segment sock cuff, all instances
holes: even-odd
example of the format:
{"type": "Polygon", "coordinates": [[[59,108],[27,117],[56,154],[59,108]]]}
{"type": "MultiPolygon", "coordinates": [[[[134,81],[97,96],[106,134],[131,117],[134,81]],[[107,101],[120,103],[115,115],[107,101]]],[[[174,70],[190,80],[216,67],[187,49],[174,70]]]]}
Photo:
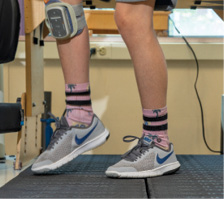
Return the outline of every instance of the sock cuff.
{"type": "Polygon", "coordinates": [[[84,107],[76,106],[66,105],[66,110],[82,110],[90,112],[93,112],[92,107],[93,106],[82,106],[84,107]]]}
{"type": "Polygon", "coordinates": [[[90,83],[88,82],[84,83],[76,84],[65,84],[65,92],[72,92],[70,93],[74,92],[78,92],[89,91],[90,89],[90,83]]]}
{"type": "Polygon", "coordinates": [[[160,117],[166,115],[167,115],[167,106],[164,106],[166,107],[155,109],[144,109],[143,107],[143,116],[150,117],[160,117]]]}
{"type": "Polygon", "coordinates": [[[87,96],[67,96],[66,99],[69,100],[74,101],[87,100],[91,100],[90,95],[85,95],[87,96]]]}

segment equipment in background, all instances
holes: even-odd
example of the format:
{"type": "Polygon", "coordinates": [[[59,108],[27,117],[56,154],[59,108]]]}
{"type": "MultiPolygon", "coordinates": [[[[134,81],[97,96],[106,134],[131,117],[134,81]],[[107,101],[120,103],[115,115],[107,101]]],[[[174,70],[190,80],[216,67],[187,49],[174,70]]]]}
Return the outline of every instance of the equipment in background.
{"type": "Polygon", "coordinates": [[[65,3],[62,2],[58,0],[51,0],[44,4],[46,5],[45,6],[46,24],[53,37],[57,39],[65,39],[74,37],[76,35],[80,34],[86,25],[85,17],[83,9],[83,3],[78,4],[76,5],[72,5],[65,3]]]}
{"type": "Polygon", "coordinates": [[[224,135],[223,137],[224,133],[224,94],[222,95],[221,110],[221,140],[220,147],[221,145],[220,149],[221,148],[220,150],[220,154],[224,155],[223,154],[224,145],[223,142],[224,135]]]}
{"type": "Polygon", "coordinates": [[[18,43],[19,34],[20,26],[20,12],[19,5],[17,0],[1,0],[0,3],[0,64],[9,62],[14,60],[17,47],[18,43]]]}
{"type": "Polygon", "coordinates": [[[154,10],[163,11],[169,11],[175,8],[177,3],[177,0],[156,0],[154,10]]]}
{"type": "Polygon", "coordinates": [[[42,129],[42,142],[41,144],[42,150],[41,152],[45,150],[47,147],[50,141],[51,136],[53,132],[52,128],[51,127],[51,123],[55,121],[51,119],[48,113],[51,112],[51,108],[52,92],[50,91],[45,91],[44,94],[44,112],[41,116],[41,120],[39,120],[43,123],[41,123],[42,129]]]}
{"type": "Polygon", "coordinates": [[[17,103],[0,103],[0,133],[3,133],[16,132],[20,131],[24,123],[24,110],[23,112],[20,102],[19,104],[19,100],[17,100],[17,103]]]}
{"type": "MultiPolygon", "coordinates": [[[[0,160],[2,163],[2,160],[5,160],[5,138],[4,134],[0,134],[0,160]]],[[[3,90],[3,76],[2,72],[3,73],[2,69],[2,65],[0,65],[0,103],[4,101],[3,90]]]]}
{"type": "Polygon", "coordinates": [[[47,118],[49,119],[41,119],[41,122],[46,124],[44,132],[46,133],[44,135],[45,139],[45,143],[42,144],[45,144],[45,149],[47,148],[50,142],[51,138],[51,137],[53,134],[53,130],[51,126],[51,123],[55,122],[55,120],[51,118],[47,118]]]}

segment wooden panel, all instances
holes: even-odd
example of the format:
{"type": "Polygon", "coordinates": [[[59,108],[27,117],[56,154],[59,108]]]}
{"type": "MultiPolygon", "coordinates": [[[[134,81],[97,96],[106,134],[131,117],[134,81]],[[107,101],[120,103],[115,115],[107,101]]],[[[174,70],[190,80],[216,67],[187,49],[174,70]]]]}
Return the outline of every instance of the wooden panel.
{"type": "Polygon", "coordinates": [[[45,14],[44,5],[45,7],[43,0],[24,0],[24,10],[25,28],[25,33],[31,33],[34,29],[38,27],[38,26],[45,18],[45,14]]]}
{"type": "MultiPolygon", "coordinates": [[[[118,33],[116,23],[115,25],[114,16],[114,10],[85,10],[85,15],[89,30],[93,30],[94,33],[115,34],[118,33]]],[[[154,27],[155,30],[167,30],[168,28],[168,17],[171,12],[167,11],[154,11],[153,19],[154,27]]]]}
{"type": "Polygon", "coordinates": [[[153,19],[154,29],[157,30],[168,30],[168,20],[169,14],[172,12],[168,11],[154,11],[153,19]]]}
{"type": "MultiPolygon", "coordinates": [[[[34,158],[40,154],[41,144],[41,127],[40,116],[36,115],[37,116],[29,117],[25,117],[24,120],[24,125],[21,130],[21,131],[18,132],[17,137],[16,157],[15,168],[16,170],[20,170],[26,163],[34,158]]],[[[26,94],[24,92],[22,95],[21,102],[22,107],[25,111],[26,98],[26,94]]]]}
{"type": "MultiPolygon", "coordinates": [[[[43,113],[44,109],[43,100],[44,102],[44,92],[43,71],[43,48],[38,45],[34,45],[33,42],[33,33],[26,33],[26,85],[26,115],[28,116],[32,116],[37,115],[43,113]]],[[[39,27],[36,32],[36,35],[39,35],[39,27]]]]}
{"type": "Polygon", "coordinates": [[[91,30],[117,30],[117,27],[114,20],[114,10],[103,11],[101,10],[85,10],[86,22],[87,20],[88,28],[91,30]]]}
{"type": "Polygon", "coordinates": [[[224,10],[220,10],[214,9],[214,10],[218,16],[224,20],[224,10]]]}
{"type": "Polygon", "coordinates": [[[41,127],[40,116],[34,116],[30,117],[26,117],[25,120],[25,124],[22,130],[21,145],[20,155],[20,159],[22,163],[23,166],[28,162],[36,157],[40,154],[41,146],[41,127]]]}
{"type": "MultiPolygon", "coordinates": [[[[15,169],[17,170],[21,169],[21,164],[20,166],[21,158],[20,160],[21,156],[20,158],[21,153],[21,149],[22,145],[21,147],[22,141],[21,143],[22,139],[22,132],[23,128],[18,132],[17,136],[17,140],[16,153],[15,169]]],[[[23,92],[21,99],[21,106],[24,111],[25,111],[26,98],[26,94],[24,93],[23,92]]]]}

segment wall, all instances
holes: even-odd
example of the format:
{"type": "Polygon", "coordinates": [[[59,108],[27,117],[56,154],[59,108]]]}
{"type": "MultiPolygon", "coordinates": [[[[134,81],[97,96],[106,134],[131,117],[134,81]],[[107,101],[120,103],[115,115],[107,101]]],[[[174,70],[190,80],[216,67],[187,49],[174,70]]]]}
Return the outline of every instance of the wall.
{"type": "MultiPolygon", "coordinates": [[[[91,46],[102,47],[103,44],[107,49],[107,55],[100,57],[98,53],[91,61],[90,68],[92,98],[94,111],[102,120],[111,133],[110,138],[106,144],[90,152],[96,154],[119,154],[123,153],[132,147],[136,143],[123,143],[122,138],[126,135],[132,135],[141,136],[142,122],[142,115],[140,103],[132,65],[126,47],[121,39],[109,42],[107,38],[91,38],[91,46]]],[[[169,131],[170,140],[174,143],[176,154],[213,154],[206,149],[202,138],[201,115],[199,106],[194,89],[194,84],[196,76],[196,65],[191,53],[184,43],[179,39],[159,39],[168,63],[168,73],[169,77],[167,107],[168,105],[169,131]]],[[[203,107],[205,119],[205,128],[206,138],[210,147],[216,150],[220,150],[221,106],[221,98],[223,86],[223,63],[222,58],[223,52],[222,45],[219,40],[211,41],[189,39],[199,59],[200,71],[198,82],[198,89],[201,99],[203,107]]],[[[44,55],[45,59],[44,77],[45,91],[52,91],[52,111],[56,116],[60,116],[63,112],[65,105],[64,88],[64,84],[62,72],[56,48],[55,42],[46,42],[44,55]]],[[[25,90],[25,73],[24,50],[24,42],[20,42],[15,62],[4,65],[4,79],[5,101],[14,102],[25,90]]],[[[5,135],[7,154],[15,154],[16,133],[5,135]]]]}

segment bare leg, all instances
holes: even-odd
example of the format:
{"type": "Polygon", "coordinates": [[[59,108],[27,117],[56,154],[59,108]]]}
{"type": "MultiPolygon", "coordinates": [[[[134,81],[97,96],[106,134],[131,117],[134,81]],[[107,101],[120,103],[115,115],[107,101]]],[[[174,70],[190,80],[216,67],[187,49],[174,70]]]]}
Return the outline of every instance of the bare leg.
{"type": "Polygon", "coordinates": [[[162,51],[153,28],[153,12],[155,0],[148,0],[143,2],[131,3],[117,3],[116,8],[115,19],[119,30],[128,48],[134,65],[135,73],[142,106],[144,119],[143,134],[153,139],[156,144],[160,147],[167,149],[169,148],[169,141],[167,133],[167,109],[166,105],[167,83],[167,71],[166,62],[162,51]]]}
{"type": "Polygon", "coordinates": [[[164,56],[153,29],[153,12],[155,0],[149,0],[145,2],[133,3],[117,3],[116,6],[115,20],[117,24],[119,30],[127,46],[134,64],[135,73],[139,91],[141,99],[142,107],[146,109],[157,109],[166,106],[167,78],[166,62],[164,56]]]}
{"type": "MultiPolygon", "coordinates": [[[[71,94],[66,97],[67,103],[66,110],[67,108],[66,118],[69,126],[89,126],[92,120],[93,116],[93,112],[90,100],[91,100],[90,95],[83,94],[83,96],[77,96],[76,93],[79,92],[84,93],[89,91],[89,63],[90,55],[89,38],[88,29],[86,25],[81,34],[70,39],[64,40],[57,40],[57,45],[62,67],[64,76],[65,84],[65,92],[71,94]],[[70,103],[76,103],[80,101],[85,104],[81,105],[75,105],[70,103]]],[[[78,4],[83,1],[77,0],[65,0],[63,1],[72,5],[78,4]]]]}
{"type": "MultiPolygon", "coordinates": [[[[145,2],[131,3],[117,3],[115,18],[120,32],[127,46],[134,64],[135,73],[141,100],[143,111],[143,116],[144,120],[143,127],[143,135],[139,140],[137,145],[122,156],[122,160],[108,168],[105,174],[110,177],[131,178],[153,177],[162,175],[168,172],[171,173],[179,169],[180,165],[176,158],[173,147],[169,142],[167,134],[167,111],[166,104],[167,82],[167,72],[165,59],[154,32],[152,19],[155,0],[149,0],[145,2]]],[[[136,138],[132,136],[128,136],[124,139],[128,142],[136,138]]]]}
{"type": "MultiPolygon", "coordinates": [[[[65,40],[57,40],[57,45],[60,58],[63,70],[64,77],[66,85],[67,84],[74,84],[88,82],[89,80],[89,58],[90,54],[89,45],[89,41],[88,28],[86,27],[81,34],[71,39],[65,40]]],[[[83,2],[79,0],[64,0],[64,2],[72,4],[77,4],[81,2],[83,2]]]]}
{"type": "MultiPolygon", "coordinates": [[[[87,26],[81,34],[68,40],[58,40],[57,43],[65,80],[66,102],[66,118],[62,117],[60,121],[55,118],[57,128],[51,138],[51,140],[46,151],[42,153],[32,166],[32,171],[36,173],[45,173],[57,169],[65,164],[66,164],[79,155],[87,151],[102,145],[107,139],[109,132],[104,127],[101,121],[93,115],[91,104],[89,85],[89,42],[87,26]]],[[[82,1],[67,0],[64,2],[77,4],[82,1]]]]}

